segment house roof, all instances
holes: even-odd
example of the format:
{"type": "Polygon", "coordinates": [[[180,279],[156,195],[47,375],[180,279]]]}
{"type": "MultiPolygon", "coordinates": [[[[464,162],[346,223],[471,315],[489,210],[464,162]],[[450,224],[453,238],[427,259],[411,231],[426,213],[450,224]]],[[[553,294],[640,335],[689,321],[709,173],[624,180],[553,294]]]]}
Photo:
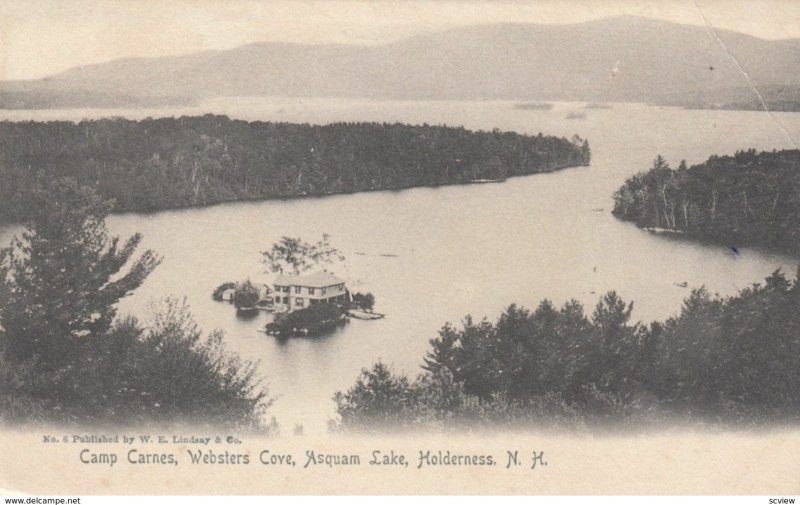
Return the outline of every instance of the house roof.
{"type": "Polygon", "coordinates": [[[316,288],[321,287],[326,287],[344,283],[345,281],[327,272],[317,272],[312,274],[296,276],[292,275],[280,275],[274,280],[274,284],[284,286],[295,286],[312,287],[316,288]]]}

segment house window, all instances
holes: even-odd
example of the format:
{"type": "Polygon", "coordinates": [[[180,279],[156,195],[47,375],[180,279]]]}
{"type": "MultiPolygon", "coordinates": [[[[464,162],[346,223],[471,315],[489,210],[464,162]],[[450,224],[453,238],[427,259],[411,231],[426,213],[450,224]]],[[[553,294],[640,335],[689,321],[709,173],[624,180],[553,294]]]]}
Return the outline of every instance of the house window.
{"type": "Polygon", "coordinates": [[[280,296],[276,296],[275,299],[275,303],[279,303],[281,302],[281,298],[280,296]]]}
{"type": "Polygon", "coordinates": [[[315,293],[315,288],[311,287],[309,289],[309,295],[314,295],[315,293]]]}
{"type": "Polygon", "coordinates": [[[327,288],[326,287],[322,287],[321,290],[321,294],[323,295],[327,294],[326,293],[327,288]]]}
{"type": "Polygon", "coordinates": [[[287,305],[289,304],[289,297],[283,297],[283,303],[287,305]]]}
{"type": "Polygon", "coordinates": [[[300,307],[304,306],[304,299],[299,297],[296,297],[295,300],[295,305],[300,307]]]}
{"type": "Polygon", "coordinates": [[[300,294],[301,292],[301,287],[299,286],[295,286],[295,292],[296,294],[300,294]]]}

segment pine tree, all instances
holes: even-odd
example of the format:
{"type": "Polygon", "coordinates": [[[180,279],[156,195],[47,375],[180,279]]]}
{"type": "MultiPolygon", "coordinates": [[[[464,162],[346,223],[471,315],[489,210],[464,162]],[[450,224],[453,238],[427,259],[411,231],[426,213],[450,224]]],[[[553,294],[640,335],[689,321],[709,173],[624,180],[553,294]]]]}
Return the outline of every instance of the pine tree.
{"type": "Polygon", "coordinates": [[[136,289],[161,261],[150,249],[131,262],[134,253],[142,238],[138,233],[121,243],[119,237],[109,237],[104,222],[113,202],[104,201],[90,188],[80,186],[73,179],[63,178],[48,183],[34,191],[30,200],[30,211],[21,236],[14,239],[10,247],[0,250],[0,326],[0,338],[7,358],[16,363],[34,362],[45,370],[53,371],[69,367],[83,345],[106,334],[115,318],[117,302],[136,289]]]}
{"type": "Polygon", "coordinates": [[[583,140],[581,146],[581,150],[582,164],[587,167],[591,161],[591,150],[589,145],[588,140],[583,140]]]}

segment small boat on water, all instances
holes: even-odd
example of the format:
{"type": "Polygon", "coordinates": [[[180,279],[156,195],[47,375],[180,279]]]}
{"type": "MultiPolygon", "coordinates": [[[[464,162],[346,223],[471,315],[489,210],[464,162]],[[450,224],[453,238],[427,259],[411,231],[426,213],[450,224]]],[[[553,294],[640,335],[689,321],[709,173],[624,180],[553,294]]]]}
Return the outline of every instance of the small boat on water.
{"type": "Polygon", "coordinates": [[[688,287],[688,282],[685,281],[680,283],[675,283],[675,285],[679,287],[684,288],[688,287]]]}
{"type": "Polygon", "coordinates": [[[586,114],[581,112],[570,112],[566,117],[566,119],[586,119],[586,114]]]}

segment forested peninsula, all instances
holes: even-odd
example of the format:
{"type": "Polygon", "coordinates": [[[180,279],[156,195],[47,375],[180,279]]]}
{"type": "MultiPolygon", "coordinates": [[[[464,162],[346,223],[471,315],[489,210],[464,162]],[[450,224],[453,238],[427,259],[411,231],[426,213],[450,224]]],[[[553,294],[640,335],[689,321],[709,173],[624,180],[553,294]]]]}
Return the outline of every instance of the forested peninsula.
{"type": "Polygon", "coordinates": [[[48,179],[66,176],[94,189],[101,197],[114,200],[114,212],[145,211],[204,205],[237,200],[279,198],[466,183],[477,180],[499,179],[585,165],[591,160],[588,142],[576,136],[571,139],[498,131],[470,131],[460,127],[374,123],[340,123],[317,125],[234,120],[225,116],[207,115],[198,117],[162,118],[137,121],[119,118],[63,122],[0,122],[0,222],[22,220],[34,187],[48,179]]]}
{"type": "Polygon", "coordinates": [[[800,150],[788,150],[758,153],[754,149],[738,152],[731,156],[712,156],[705,162],[688,168],[683,161],[677,169],[672,169],[661,156],[657,157],[649,171],[640,173],[628,179],[614,195],[614,216],[624,220],[634,222],[637,226],[671,230],[697,238],[723,242],[730,246],[753,245],[795,253],[800,251],[800,150]]]}

